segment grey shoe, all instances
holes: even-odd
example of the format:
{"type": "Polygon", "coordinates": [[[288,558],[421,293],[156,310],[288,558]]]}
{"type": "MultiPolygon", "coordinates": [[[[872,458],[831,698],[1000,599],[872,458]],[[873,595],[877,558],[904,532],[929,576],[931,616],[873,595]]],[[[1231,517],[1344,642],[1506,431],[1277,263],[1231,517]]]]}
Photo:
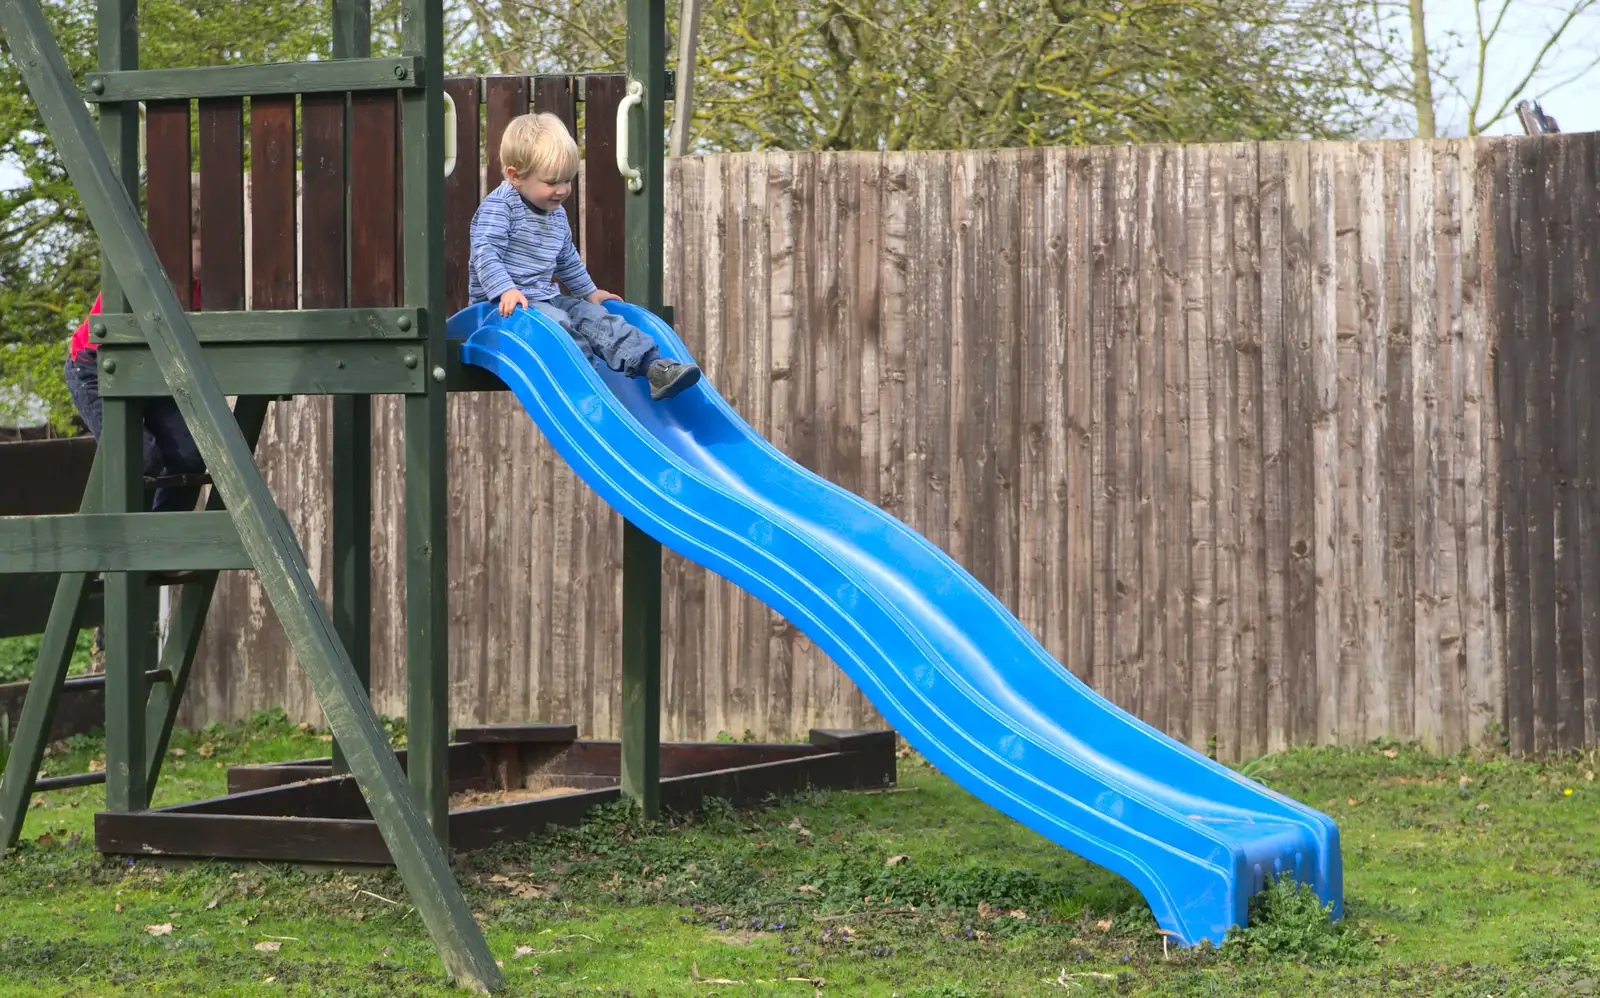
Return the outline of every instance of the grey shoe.
{"type": "Polygon", "coordinates": [[[659,401],[669,399],[700,381],[701,372],[698,366],[662,359],[652,362],[646,374],[650,387],[652,400],[659,401]]]}

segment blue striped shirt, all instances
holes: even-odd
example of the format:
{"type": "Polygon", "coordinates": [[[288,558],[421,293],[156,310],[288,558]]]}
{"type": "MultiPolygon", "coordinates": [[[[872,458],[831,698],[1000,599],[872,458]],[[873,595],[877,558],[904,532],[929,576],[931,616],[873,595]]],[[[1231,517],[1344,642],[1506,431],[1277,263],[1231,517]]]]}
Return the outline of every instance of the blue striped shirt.
{"type": "Polygon", "coordinates": [[[495,301],[512,288],[520,290],[531,302],[546,301],[562,293],[556,283],[558,279],[572,297],[585,298],[597,289],[573,244],[569,222],[562,206],[546,213],[530,206],[509,182],[503,182],[478,206],[470,227],[469,301],[495,301]]]}

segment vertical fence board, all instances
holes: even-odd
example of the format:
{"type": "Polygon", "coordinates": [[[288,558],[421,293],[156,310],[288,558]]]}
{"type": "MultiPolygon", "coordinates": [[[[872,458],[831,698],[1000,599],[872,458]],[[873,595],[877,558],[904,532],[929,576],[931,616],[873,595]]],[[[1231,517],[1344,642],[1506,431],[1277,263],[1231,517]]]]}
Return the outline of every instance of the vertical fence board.
{"type": "MultiPolygon", "coordinates": [[[[1395,142],[1381,145],[1383,166],[1381,294],[1376,347],[1384,373],[1383,391],[1377,403],[1377,484],[1381,501],[1381,589],[1366,595],[1384,604],[1381,639],[1385,658],[1381,727],[1368,718],[1367,729],[1375,737],[1396,732],[1409,739],[1416,730],[1413,709],[1417,668],[1416,599],[1395,594],[1416,594],[1415,555],[1418,546],[1414,508],[1414,463],[1419,460],[1414,441],[1415,377],[1413,370],[1413,299],[1409,275],[1415,263],[1409,238],[1419,223],[1425,230],[1432,225],[1431,170],[1413,170],[1409,146],[1395,142]]],[[[1431,710],[1436,731],[1443,704],[1431,710]]],[[[1436,399],[1437,393],[1430,383],[1428,390],[1436,399]]]]}
{"type": "Polygon", "coordinates": [[[1235,334],[1231,360],[1233,393],[1230,415],[1229,449],[1232,455],[1234,564],[1237,579],[1233,614],[1237,651],[1236,736],[1227,758],[1252,758],[1265,752],[1266,682],[1264,602],[1267,546],[1265,500],[1263,355],[1259,221],[1260,184],[1257,148],[1249,144],[1234,144],[1228,150],[1231,229],[1228,256],[1233,286],[1231,327],[1235,334]]]}
{"type": "Polygon", "coordinates": [[[1288,329],[1286,325],[1286,264],[1284,242],[1288,175],[1285,145],[1275,143],[1259,146],[1257,185],[1259,205],[1255,231],[1259,240],[1260,346],[1262,509],[1262,590],[1258,612],[1262,623],[1259,670],[1261,723],[1260,736],[1265,751],[1278,752],[1289,745],[1288,670],[1290,666],[1287,636],[1290,561],[1289,456],[1285,448],[1288,329]]]}
{"type": "Polygon", "coordinates": [[[1151,498],[1161,523],[1160,552],[1163,559],[1163,655],[1152,664],[1154,680],[1162,686],[1165,713],[1150,720],[1180,740],[1186,740],[1190,724],[1189,697],[1192,659],[1191,636],[1193,606],[1190,561],[1192,555],[1190,509],[1191,505],[1189,338],[1185,322],[1185,155],[1182,146],[1166,147],[1153,196],[1159,200],[1156,212],[1157,306],[1157,338],[1162,352],[1162,419],[1163,449],[1162,482],[1151,498]]]}
{"type": "Polygon", "coordinates": [[[1213,454],[1212,502],[1215,536],[1215,608],[1214,751],[1225,758],[1236,758],[1240,736],[1239,703],[1241,666],[1240,569],[1241,549],[1240,516],[1239,387],[1237,360],[1238,316],[1233,255],[1233,197],[1232,146],[1210,147],[1207,209],[1209,232],[1209,303],[1211,318],[1208,347],[1213,392],[1209,430],[1213,454]]]}
{"type": "Polygon", "coordinates": [[[1191,747],[1204,750],[1216,731],[1215,676],[1218,632],[1215,511],[1213,506],[1215,467],[1212,431],[1217,392],[1210,348],[1211,330],[1209,257],[1211,245],[1210,156],[1205,148],[1184,147],[1184,289],[1185,333],[1188,347],[1190,488],[1188,502],[1190,521],[1190,588],[1193,613],[1189,636],[1191,671],[1189,694],[1190,712],[1187,742],[1191,747]]]}
{"type": "MultiPolygon", "coordinates": [[[[532,81],[531,105],[534,112],[553,114],[561,120],[574,139],[585,138],[579,134],[577,110],[576,78],[568,76],[537,76],[532,81]]],[[[575,243],[580,239],[583,198],[583,186],[576,176],[573,181],[575,186],[565,206],[575,243]]],[[[609,124],[589,114],[587,134],[591,137],[599,130],[615,130],[614,114],[609,124]]],[[[614,223],[621,225],[621,218],[616,218],[614,223]]]]}
{"type": "Polygon", "coordinates": [[[291,97],[260,97],[251,99],[251,199],[252,228],[251,249],[251,307],[255,309],[292,309],[297,307],[296,255],[297,231],[295,98],[291,97]]]}
{"type": "Polygon", "coordinates": [[[1519,291],[1525,298],[1520,312],[1524,322],[1523,333],[1530,347],[1527,366],[1521,373],[1526,405],[1524,411],[1527,478],[1522,481],[1527,491],[1526,532],[1528,547],[1528,598],[1530,604],[1532,751],[1543,752],[1556,749],[1558,651],[1556,622],[1555,515],[1555,413],[1553,407],[1553,346],[1548,303],[1552,289],[1552,257],[1556,248],[1547,241],[1560,186],[1559,163],[1552,155],[1553,143],[1521,144],[1527,211],[1519,218],[1518,231],[1524,247],[1520,263],[1529,278],[1519,291]]]}
{"type": "Polygon", "coordinates": [[[1319,481],[1327,475],[1315,461],[1318,399],[1314,368],[1318,275],[1313,257],[1312,231],[1314,226],[1311,154],[1305,143],[1283,145],[1285,202],[1283,216],[1284,451],[1288,510],[1288,551],[1284,675],[1286,707],[1285,738],[1290,745],[1317,740],[1318,676],[1318,540],[1315,498],[1319,481]]]}
{"type": "Polygon", "coordinates": [[[625,297],[625,244],[624,205],[630,201],[625,181],[616,168],[616,109],[625,93],[626,81],[624,76],[608,74],[588,77],[585,82],[585,117],[587,124],[584,147],[586,164],[583,215],[585,223],[582,237],[585,260],[593,277],[600,287],[625,297]]]}
{"type": "Polygon", "coordinates": [[[240,98],[199,100],[199,130],[201,195],[201,263],[202,307],[207,310],[241,310],[245,305],[243,147],[243,110],[240,98]]]}
{"type": "Polygon", "coordinates": [[[397,202],[398,183],[397,104],[393,93],[353,94],[351,110],[351,164],[350,216],[351,306],[390,306],[398,301],[397,276],[400,262],[397,202]]]}
{"type": "Polygon", "coordinates": [[[1311,199],[1310,254],[1313,279],[1311,316],[1312,436],[1315,597],[1315,687],[1317,694],[1315,742],[1336,744],[1341,735],[1340,659],[1341,655],[1341,552],[1345,540],[1340,528],[1340,488],[1353,488],[1339,471],[1341,382],[1339,376],[1339,275],[1337,267],[1337,199],[1339,148],[1333,144],[1317,143],[1311,149],[1311,199]]]}
{"type": "Polygon", "coordinates": [[[191,285],[193,278],[192,233],[190,101],[150,101],[146,111],[147,226],[153,246],[178,299],[186,308],[191,307],[191,285]]]}
{"type": "Polygon", "coordinates": [[[530,111],[530,79],[525,76],[494,76],[484,79],[485,151],[484,155],[485,193],[498,187],[505,179],[500,154],[500,144],[505,130],[512,119],[530,111]]]}
{"type": "Polygon", "coordinates": [[[1065,396],[1062,402],[1065,440],[1061,457],[1064,480],[1065,524],[1062,543],[1066,559],[1056,575],[1059,598],[1051,601],[1065,616],[1066,664],[1078,678],[1087,680],[1092,671],[1094,643],[1092,512],[1093,467],[1092,454],[1093,369],[1089,333],[1089,286],[1085,276],[1090,255],[1092,207],[1092,170],[1089,154],[1082,149],[1064,153],[1059,188],[1065,195],[1065,243],[1061,251],[1064,316],[1062,322],[1065,396]]]}
{"type": "Polygon", "coordinates": [[[341,308],[347,304],[346,269],[346,224],[345,211],[346,177],[344,138],[345,94],[309,95],[302,98],[302,137],[303,211],[301,272],[303,276],[302,302],[305,308],[341,308]]]}
{"type": "MultiPolygon", "coordinates": [[[[1438,308],[1434,186],[1427,142],[1411,146],[1408,168],[1411,189],[1406,219],[1410,240],[1411,313],[1406,333],[1411,347],[1412,461],[1410,478],[1396,482],[1412,500],[1412,584],[1403,590],[1416,593],[1411,603],[1414,625],[1411,647],[1414,665],[1410,685],[1393,690],[1392,705],[1409,704],[1405,717],[1393,713],[1396,730],[1408,730],[1434,747],[1443,735],[1441,714],[1444,677],[1451,672],[1443,659],[1447,651],[1440,639],[1453,608],[1445,603],[1455,537],[1449,525],[1439,473],[1450,461],[1438,430],[1452,394],[1446,390],[1452,363],[1449,337],[1441,335],[1441,319],[1438,308]]],[[[1409,413],[1391,408],[1390,420],[1399,420],[1409,413]]],[[[1396,686],[1406,678],[1396,670],[1396,686]]]]}
{"type": "MultiPolygon", "coordinates": [[[[1600,461],[1595,452],[1600,436],[1593,422],[1600,417],[1600,406],[1595,406],[1592,392],[1581,388],[1573,399],[1578,457],[1575,477],[1580,486],[1576,501],[1579,526],[1579,547],[1575,554],[1580,566],[1582,650],[1581,704],[1584,745],[1595,745],[1600,739],[1600,480],[1600,461]]],[[[1600,333],[1600,248],[1593,239],[1575,233],[1573,250],[1574,276],[1572,307],[1574,348],[1571,362],[1578,385],[1593,386],[1600,357],[1595,348],[1600,333]]],[[[1593,133],[1570,138],[1567,178],[1573,222],[1600,216],[1600,137],[1593,133]]]]}
{"type": "Polygon", "coordinates": [[[1135,330],[1139,371],[1136,452],[1138,466],[1137,515],[1140,573],[1136,590],[1139,596],[1137,619],[1139,645],[1135,659],[1136,692],[1133,699],[1140,717],[1155,726],[1166,723],[1166,686],[1163,668],[1167,661],[1165,616],[1169,609],[1165,546],[1162,542],[1167,473],[1165,421],[1167,386],[1166,355],[1158,338],[1163,284],[1157,196],[1162,178],[1166,150],[1156,145],[1138,149],[1137,176],[1139,188],[1136,257],[1140,264],[1137,277],[1135,330]]]}
{"type": "Polygon", "coordinates": [[[480,82],[476,77],[445,80],[444,89],[455,104],[457,162],[444,184],[445,210],[444,260],[447,308],[453,313],[470,304],[468,300],[471,219],[482,197],[482,169],[480,157],[480,82]]]}

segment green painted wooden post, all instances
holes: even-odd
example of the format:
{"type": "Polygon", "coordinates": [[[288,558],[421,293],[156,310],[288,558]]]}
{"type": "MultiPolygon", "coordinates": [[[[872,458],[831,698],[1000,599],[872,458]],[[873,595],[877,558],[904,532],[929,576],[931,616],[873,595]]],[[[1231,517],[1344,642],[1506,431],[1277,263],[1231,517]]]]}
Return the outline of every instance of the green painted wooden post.
{"type": "MultiPolygon", "coordinates": [[[[360,682],[370,693],[371,597],[371,396],[336,396],[332,401],[333,440],[332,445],[333,477],[332,516],[333,616],[341,638],[350,655],[360,682]]],[[[333,58],[368,58],[371,50],[370,0],[333,0],[333,58]]],[[[348,96],[345,102],[345,175],[349,184],[351,116],[348,96]]],[[[336,740],[332,747],[333,772],[348,772],[343,748],[336,740]]],[[[347,187],[345,202],[346,254],[349,246],[349,196],[347,187]]],[[[348,275],[351,269],[346,265],[348,303],[348,275]]]]}
{"type": "MultiPolygon", "coordinates": [[[[105,573],[105,653],[106,806],[113,811],[144,810],[149,804],[143,779],[145,679],[152,621],[142,573],[105,573]]],[[[104,454],[103,509],[107,512],[140,512],[144,509],[142,403],[106,401],[102,409],[103,422],[99,448],[104,454]]],[[[139,38],[136,0],[100,0],[97,16],[99,70],[105,72],[138,70],[139,38]]],[[[126,102],[101,106],[100,132],[118,182],[131,198],[138,195],[138,104],[126,102]]],[[[102,308],[107,311],[126,311],[118,274],[109,253],[102,260],[102,308]]]]}
{"type": "Polygon", "coordinates": [[[426,89],[404,92],[402,108],[404,304],[427,308],[427,394],[405,397],[406,484],[407,768],[413,786],[441,844],[448,847],[449,784],[448,779],[449,691],[447,575],[447,404],[443,246],[443,20],[441,0],[405,0],[403,53],[425,56],[426,89]]]}
{"type": "Polygon", "coordinates": [[[128,295],[175,398],[256,567],[257,574],[336,734],[345,742],[350,765],[411,898],[438,947],[447,971],[463,986],[489,991],[504,980],[396,759],[341,643],[291,530],[279,512],[175,294],[166,280],[130,195],[120,184],[37,0],[8,0],[0,5],[0,28],[90,219],[128,295]]]}
{"type": "MultiPolygon", "coordinates": [[[[193,665],[218,577],[217,572],[207,572],[180,588],[174,603],[166,642],[160,656],[158,669],[166,671],[173,678],[150,689],[145,709],[146,725],[146,778],[149,797],[153,798],[170,738],[193,665]]],[[[248,445],[253,451],[259,439],[270,403],[268,397],[244,396],[235,401],[235,419],[248,445]]],[[[220,493],[213,488],[206,506],[206,510],[217,511],[225,508],[220,493]]]]}
{"type": "MultiPolygon", "coordinates": [[[[664,156],[665,0],[628,0],[626,56],[628,81],[643,83],[642,105],[632,113],[628,124],[632,166],[641,172],[642,188],[628,197],[626,208],[626,287],[629,300],[659,314],[663,306],[663,206],[664,156]]],[[[624,523],[622,751],[621,776],[623,794],[639,802],[645,814],[654,817],[659,810],[661,581],[659,544],[631,523],[624,523]]]]}
{"type": "MultiPolygon", "coordinates": [[[[150,797],[144,776],[145,752],[144,724],[147,687],[144,674],[149,665],[154,623],[144,572],[105,572],[105,657],[106,807],[112,811],[135,811],[147,809],[150,797]]],[[[99,449],[105,453],[104,507],[107,512],[141,512],[146,500],[143,479],[142,401],[136,400],[105,400],[99,449]]]]}
{"type": "MultiPolygon", "coordinates": [[[[87,599],[90,575],[86,573],[65,573],[60,576],[41,646],[0,786],[0,852],[15,847],[25,818],[35,776],[42,762],[87,599]]],[[[96,451],[79,511],[90,514],[102,510],[105,452],[96,451]]]]}

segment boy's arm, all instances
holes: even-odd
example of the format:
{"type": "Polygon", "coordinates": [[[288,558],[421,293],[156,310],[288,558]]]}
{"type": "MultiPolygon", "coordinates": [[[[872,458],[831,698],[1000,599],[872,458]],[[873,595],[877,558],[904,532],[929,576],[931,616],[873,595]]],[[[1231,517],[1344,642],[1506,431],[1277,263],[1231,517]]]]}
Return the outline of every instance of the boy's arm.
{"type": "Polygon", "coordinates": [[[574,244],[569,229],[555,265],[555,275],[573,297],[585,299],[598,288],[587,270],[574,244]]]}
{"type": "Polygon", "coordinates": [[[502,203],[494,199],[488,199],[481,204],[472,221],[469,232],[470,246],[470,260],[487,299],[491,301],[498,301],[502,295],[517,288],[501,260],[501,249],[509,240],[509,215],[502,203]]]}

